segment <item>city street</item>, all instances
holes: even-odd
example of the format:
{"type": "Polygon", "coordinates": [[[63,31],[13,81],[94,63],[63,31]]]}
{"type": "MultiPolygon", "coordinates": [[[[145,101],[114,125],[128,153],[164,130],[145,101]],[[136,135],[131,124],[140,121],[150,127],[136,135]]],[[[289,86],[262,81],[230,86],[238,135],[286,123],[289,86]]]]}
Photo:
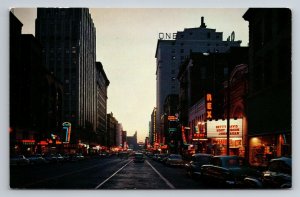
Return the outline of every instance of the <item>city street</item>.
{"type": "Polygon", "coordinates": [[[19,7],[9,6],[9,80],[2,84],[9,84],[9,110],[3,110],[9,113],[9,123],[5,128],[9,136],[3,139],[9,140],[9,183],[11,189],[45,189],[132,190],[155,189],[159,190],[204,189],[279,189],[292,188],[292,60],[292,9],[288,7],[263,8],[215,9],[197,8],[193,9],[169,8],[155,9],[133,8],[115,9],[79,7],[19,7]]]}
{"type": "Polygon", "coordinates": [[[121,159],[116,156],[112,156],[108,158],[90,158],[85,160],[72,163],[55,163],[42,165],[38,166],[34,165],[20,166],[11,166],[10,183],[11,188],[54,189],[198,189],[205,188],[201,182],[192,179],[186,176],[184,168],[175,168],[167,167],[160,163],[147,159],[142,163],[134,163],[132,158],[126,159],[121,159]]]}

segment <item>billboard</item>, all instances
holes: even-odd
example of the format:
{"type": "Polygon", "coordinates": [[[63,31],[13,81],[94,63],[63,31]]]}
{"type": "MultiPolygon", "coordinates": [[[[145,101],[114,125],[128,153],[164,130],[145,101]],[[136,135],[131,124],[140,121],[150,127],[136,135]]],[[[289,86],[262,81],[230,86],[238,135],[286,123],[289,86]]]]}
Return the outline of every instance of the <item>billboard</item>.
{"type": "MultiPolygon", "coordinates": [[[[211,121],[207,121],[207,138],[227,138],[227,120],[213,120],[211,121]]],[[[230,119],[230,138],[241,138],[243,133],[242,120],[243,119],[230,119]]]]}

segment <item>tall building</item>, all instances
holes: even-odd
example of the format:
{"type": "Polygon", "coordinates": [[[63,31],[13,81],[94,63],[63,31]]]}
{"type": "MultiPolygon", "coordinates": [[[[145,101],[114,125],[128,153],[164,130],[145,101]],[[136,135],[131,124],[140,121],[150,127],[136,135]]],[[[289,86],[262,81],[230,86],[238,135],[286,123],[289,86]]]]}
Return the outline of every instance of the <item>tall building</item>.
{"type": "Polygon", "coordinates": [[[112,112],[108,114],[107,115],[107,139],[106,146],[111,147],[115,146],[117,145],[116,140],[118,124],[118,122],[115,117],[114,117],[112,112]]]}
{"type": "MultiPolygon", "coordinates": [[[[207,125],[207,122],[211,122],[211,120],[226,119],[227,106],[224,102],[228,91],[224,89],[225,83],[228,79],[228,74],[238,65],[243,64],[247,64],[248,60],[248,47],[232,47],[225,53],[212,53],[214,54],[191,53],[189,58],[180,66],[180,70],[178,76],[180,83],[180,92],[178,112],[180,117],[180,122],[182,126],[188,126],[188,129],[184,129],[185,137],[181,139],[184,145],[184,139],[188,144],[192,143],[197,146],[197,151],[204,150],[207,145],[210,146],[212,145],[225,147],[226,143],[224,144],[218,143],[222,141],[214,138],[216,137],[207,137],[207,133],[211,134],[211,130],[206,129],[207,125]]],[[[233,87],[230,89],[234,92],[233,87]]],[[[216,153],[221,151],[215,151],[216,153]]]]}
{"type": "Polygon", "coordinates": [[[123,127],[121,123],[118,123],[117,127],[116,138],[116,145],[119,146],[123,146],[121,145],[122,143],[122,135],[123,127]]]}
{"type": "MultiPolygon", "coordinates": [[[[164,113],[163,117],[164,121],[163,123],[162,130],[160,138],[162,139],[162,143],[165,144],[169,145],[170,147],[172,146],[170,142],[172,141],[171,136],[174,137],[176,137],[171,134],[177,129],[178,124],[178,120],[174,120],[170,121],[169,118],[170,117],[178,117],[178,112],[179,96],[176,94],[172,95],[168,95],[165,100],[164,105],[164,113]]],[[[165,148],[161,147],[162,150],[165,148]]]]}
{"type": "Polygon", "coordinates": [[[127,131],[124,131],[123,129],[122,134],[122,147],[123,149],[127,149],[127,131]]]}
{"type": "Polygon", "coordinates": [[[291,10],[284,8],[251,8],[244,14],[243,18],[249,22],[249,91],[247,99],[247,105],[249,149],[249,160],[252,165],[263,165],[267,163],[270,158],[285,155],[291,155],[292,115],[291,69],[291,10]]]}
{"type": "Polygon", "coordinates": [[[163,107],[165,99],[169,94],[179,94],[179,81],[176,79],[177,77],[180,65],[190,54],[191,52],[210,53],[214,53],[217,51],[220,53],[224,53],[231,47],[236,46],[240,46],[241,41],[234,41],[234,31],[232,34],[226,41],[223,41],[223,32],[216,32],[216,29],[206,28],[204,21],[204,17],[202,17],[200,27],[196,28],[188,28],[181,31],[177,32],[175,40],[158,40],[157,44],[156,55],[155,53],[156,61],[156,94],[157,120],[156,127],[158,128],[158,132],[161,132],[161,117],[163,114],[163,107]]]}
{"type": "Polygon", "coordinates": [[[136,133],[132,136],[127,136],[127,141],[129,149],[136,150],[138,150],[138,146],[139,148],[137,141],[137,132],[134,132],[136,133]]]}
{"type": "Polygon", "coordinates": [[[42,60],[42,49],[41,45],[33,35],[25,34],[21,34],[22,24],[14,15],[13,13],[10,13],[10,74],[10,115],[10,132],[12,153],[21,154],[30,154],[36,152],[44,152],[39,144],[40,141],[50,138],[50,134],[57,132],[60,127],[62,110],[61,106],[62,104],[63,89],[62,84],[58,82],[56,78],[44,67],[42,60]]]}
{"type": "Polygon", "coordinates": [[[155,106],[151,114],[151,122],[149,136],[149,142],[151,146],[154,146],[155,142],[157,142],[157,136],[156,121],[156,108],[155,106]]]}
{"type": "Polygon", "coordinates": [[[106,121],[107,115],[107,88],[110,82],[109,81],[106,75],[102,65],[101,62],[96,62],[96,76],[97,86],[96,84],[97,92],[97,100],[96,98],[97,105],[96,103],[97,109],[97,124],[96,128],[97,138],[97,142],[103,145],[104,144],[106,143],[107,132],[106,128],[107,120],[106,121]]]}
{"type": "Polygon", "coordinates": [[[63,121],[70,122],[77,132],[82,131],[80,137],[82,142],[89,140],[87,136],[86,132],[93,132],[95,135],[97,124],[97,112],[96,108],[97,104],[96,68],[95,64],[96,60],[96,31],[90,14],[88,8],[37,8],[36,29],[36,38],[42,43],[43,49],[43,61],[49,71],[55,75],[60,80],[64,87],[64,96],[62,108],[63,112],[63,121]]]}

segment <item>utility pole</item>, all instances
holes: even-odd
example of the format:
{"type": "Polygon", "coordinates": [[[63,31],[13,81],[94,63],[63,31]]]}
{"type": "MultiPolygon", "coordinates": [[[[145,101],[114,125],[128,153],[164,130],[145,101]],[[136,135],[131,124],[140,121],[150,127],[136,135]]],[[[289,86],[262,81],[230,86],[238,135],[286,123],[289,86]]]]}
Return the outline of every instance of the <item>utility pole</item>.
{"type": "Polygon", "coordinates": [[[230,155],[230,68],[228,63],[227,72],[227,127],[226,125],[227,129],[227,155],[230,155]]]}

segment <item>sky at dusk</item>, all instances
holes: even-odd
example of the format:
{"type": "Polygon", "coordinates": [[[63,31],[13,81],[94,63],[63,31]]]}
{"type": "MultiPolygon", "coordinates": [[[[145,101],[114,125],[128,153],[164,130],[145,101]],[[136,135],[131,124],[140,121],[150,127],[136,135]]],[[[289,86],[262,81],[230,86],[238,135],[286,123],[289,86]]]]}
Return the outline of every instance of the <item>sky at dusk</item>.
{"type": "MultiPolygon", "coordinates": [[[[203,16],[207,27],[223,33],[223,40],[226,40],[233,30],[235,33],[235,40],[242,40],[242,46],[248,46],[248,22],[241,18],[247,9],[215,9],[153,8],[92,8],[90,11],[96,30],[96,60],[102,62],[105,71],[110,82],[108,89],[108,113],[112,112],[114,116],[123,125],[123,129],[127,131],[128,135],[133,135],[136,130],[138,133],[138,140],[143,142],[149,131],[149,122],[151,118],[151,113],[156,104],[156,63],[155,54],[157,42],[160,33],[175,33],[178,31],[182,31],[186,28],[192,28],[199,27],[203,16]]],[[[23,24],[23,29],[22,33],[29,33],[34,34],[34,23],[36,16],[36,9],[22,8],[17,8],[13,10],[15,14],[23,24]]]]}
{"type": "MultiPolygon", "coordinates": [[[[9,135],[7,131],[9,127],[9,18],[8,12],[10,8],[19,8],[26,7],[27,9],[15,9],[15,14],[23,24],[23,33],[34,33],[35,9],[28,9],[36,7],[101,7],[101,9],[90,9],[97,33],[97,60],[102,62],[106,73],[111,83],[108,88],[108,113],[112,112],[130,136],[137,130],[139,141],[144,141],[144,137],[148,135],[150,116],[156,102],[156,78],[155,74],[156,64],[155,53],[159,31],[174,33],[189,28],[200,27],[201,16],[205,16],[206,27],[215,29],[219,32],[223,32],[223,41],[234,31],[236,40],[242,40],[242,46],[247,46],[248,40],[248,22],[244,21],[242,17],[248,7],[289,7],[292,11],[292,90],[292,119],[293,141],[293,153],[299,148],[298,138],[300,125],[299,116],[300,105],[299,107],[300,94],[299,90],[300,76],[299,56],[296,55],[299,50],[299,4],[299,0],[274,0],[270,1],[252,0],[212,0],[208,1],[190,0],[181,1],[177,0],[124,0],[120,1],[108,0],[94,0],[84,1],[80,0],[50,1],[33,0],[29,1],[19,0],[2,0],[0,6],[0,19],[1,29],[0,44],[1,64],[2,68],[0,80],[1,98],[1,135],[2,142],[0,146],[1,171],[0,190],[1,196],[10,196],[19,193],[23,196],[41,195],[46,196],[71,194],[73,196],[88,196],[94,193],[75,190],[74,192],[50,191],[10,191],[9,186],[9,140],[9,135]],[[242,9],[187,9],[192,7],[223,8],[227,7],[244,8],[242,9]],[[135,7],[139,9],[126,9],[135,7]],[[170,9],[159,9],[161,7],[170,9]]],[[[129,192],[119,191],[109,192],[113,196],[149,196],[167,194],[178,197],[183,194],[198,195],[199,191],[185,191],[173,190],[163,191],[157,192],[152,191],[129,192]]],[[[289,196],[299,196],[299,170],[293,170],[293,188],[288,191],[289,196]]],[[[239,196],[266,196],[266,192],[238,190],[234,193],[239,196]]],[[[232,196],[232,191],[207,191],[203,190],[200,194],[212,196],[232,196]]],[[[293,167],[298,166],[299,162],[298,154],[293,154],[293,167]]],[[[274,191],[267,191],[271,196],[281,196],[282,192],[274,191]]]]}

